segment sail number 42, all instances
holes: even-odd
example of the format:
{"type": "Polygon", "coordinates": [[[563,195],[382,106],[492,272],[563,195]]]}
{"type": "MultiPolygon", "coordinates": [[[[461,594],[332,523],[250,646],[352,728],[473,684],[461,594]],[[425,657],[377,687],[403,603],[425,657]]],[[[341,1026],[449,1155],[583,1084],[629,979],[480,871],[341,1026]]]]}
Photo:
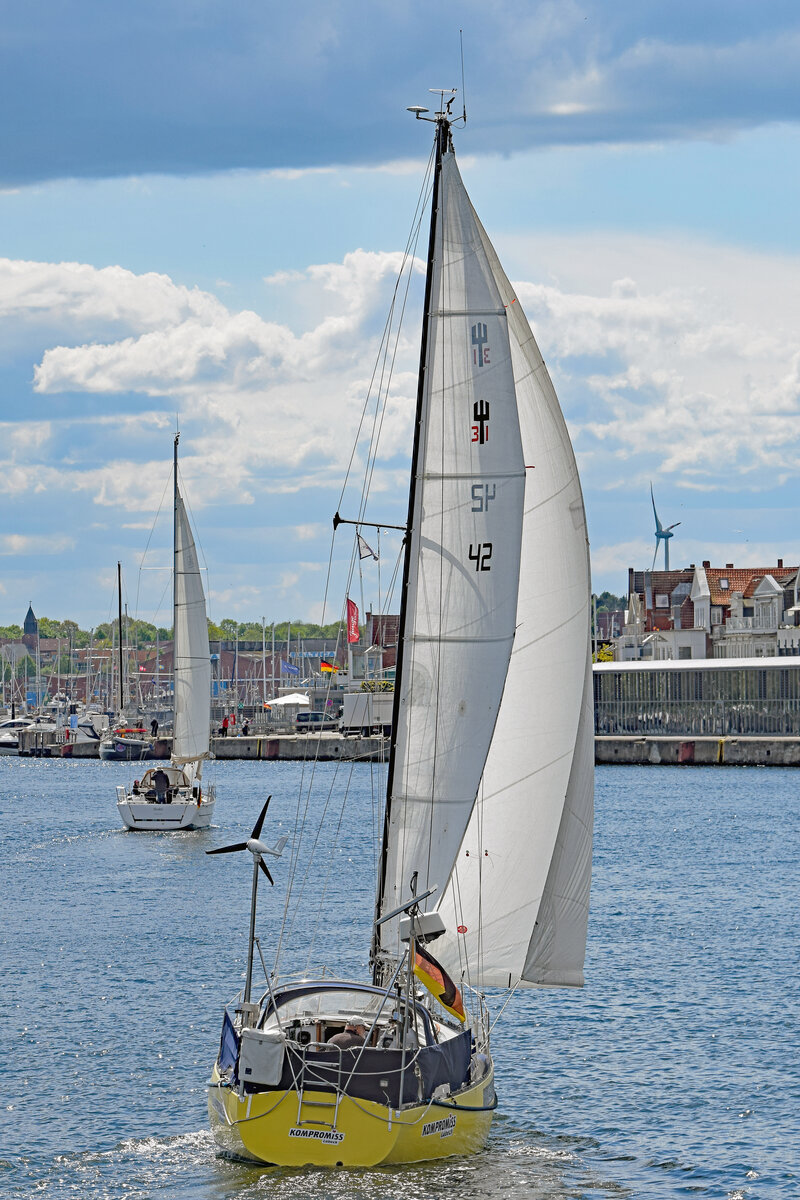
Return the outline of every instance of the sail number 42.
{"type": "Polygon", "coordinates": [[[490,541],[486,543],[480,543],[476,545],[470,544],[469,551],[469,560],[475,562],[475,571],[487,571],[491,570],[490,562],[492,555],[493,545],[490,541]]]}

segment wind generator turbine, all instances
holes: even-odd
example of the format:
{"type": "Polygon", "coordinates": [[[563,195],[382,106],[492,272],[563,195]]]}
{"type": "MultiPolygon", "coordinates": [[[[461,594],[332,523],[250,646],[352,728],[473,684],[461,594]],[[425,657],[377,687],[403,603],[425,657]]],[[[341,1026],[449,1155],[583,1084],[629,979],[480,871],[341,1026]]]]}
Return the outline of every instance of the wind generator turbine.
{"type": "Polygon", "coordinates": [[[259,869],[265,874],[270,884],[274,886],[274,880],[264,860],[265,855],[280,857],[288,839],[286,835],[282,836],[273,848],[268,846],[259,838],[271,798],[271,794],[267,799],[255,824],[250,837],[247,841],[207,850],[206,855],[214,855],[248,850],[253,856],[253,872],[251,898],[250,924],[246,976],[243,997],[243,1012],[247,1012],[251,997],[254,947],[256,942],[255,931],[256,906],[259,869]]]}
{"type": "Polygon", "coordinates": [[[664,567],[665,571],[669,571],[669,539],[674,536],[671,531],[682,523],[677,522],[665,528],[662,525],[656,511],[652,485],[652,482],[650,486],[651,492],[651,497],[656,525],[655,535],[656,541],[653,562],[651,571],[654,569],[660,541],[664,541],[664,567]]]}

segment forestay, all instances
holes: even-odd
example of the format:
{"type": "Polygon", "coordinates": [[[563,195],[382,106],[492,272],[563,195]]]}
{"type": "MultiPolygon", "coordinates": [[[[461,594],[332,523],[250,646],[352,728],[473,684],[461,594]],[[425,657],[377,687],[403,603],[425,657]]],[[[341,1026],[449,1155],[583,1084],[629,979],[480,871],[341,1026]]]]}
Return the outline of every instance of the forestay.
{"type": "Polygon", "coordinates": [[[177,763],[198,762],[196,776],[200,776],[202,759],[208,755],[210,726],[210,660],[205,598],[195,544],[182,498],[176,489],[175,510],[174,598],[174,734],[172,760],[177,763]]]}
{"type": "MultiPolygon", "coordinates": [[[[419,891],[446,884],[472,811],[501,699],[514,635],[525,479],[505,304],[494,279],[480,227],[467,197],[452,152],[443,154],[435,228],[427,346],[412,513],[401,676],[398,682],[397,718],[380,910],[386,913],[408,896],[409,882],[416,871],[419,891]]],[[[381,949],[393,955],[398,950],[396,921],[380,928],[381,949]]]]}
{"type": "Polygon", "coordinates": [[[478,986],[582,985],[589,899],[593,813],[593,720],[589,634],[590,579],[587,531],[577,466],[557,398],[531,329],[483,229],[482,242],[507,311],[523,448],[527,470],[516,636],[503,698],[475,809],[440,910],[449,930],[435,948],[441,962],[456,976],[478,986]]]}

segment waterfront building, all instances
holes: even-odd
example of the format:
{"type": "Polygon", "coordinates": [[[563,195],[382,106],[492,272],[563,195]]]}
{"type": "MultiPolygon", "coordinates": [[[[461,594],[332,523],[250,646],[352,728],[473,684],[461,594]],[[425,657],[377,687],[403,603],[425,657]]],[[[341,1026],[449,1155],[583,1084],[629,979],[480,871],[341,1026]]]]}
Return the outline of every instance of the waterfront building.
{"type": "Polygon", "coordinates": [[[710,659],[691,661],[674,660],[598,663],[593,668],[596,735],[719,736],[800,736],[800,658],[773,657],[757,659],[710,659]]]}
{"type": "Polygon", "coordinates": [[[624,630],[615,643],[615,661],[764,658],[800,655],[800,606],[798,602],[798,567],[784,567],[782,558],[774,567],[736,568],[732,562],[716,569],[706,560],[701,566],[666,572],[629,570],[629,597],[624,630]]]}

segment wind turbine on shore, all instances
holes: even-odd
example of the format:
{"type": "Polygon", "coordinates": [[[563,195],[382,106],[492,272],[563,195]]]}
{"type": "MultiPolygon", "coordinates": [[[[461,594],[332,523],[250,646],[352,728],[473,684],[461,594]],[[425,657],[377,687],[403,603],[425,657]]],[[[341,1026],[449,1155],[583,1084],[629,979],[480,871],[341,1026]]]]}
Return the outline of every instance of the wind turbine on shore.
{"type": "Polygon", "coordinates": [[[654,569],[660,541],[664,542],[664,567],[665,571],[670,571],[669,560],[669,539],[674,536],[671,531],[682,523],[677,522],[665,528],[662,525],[656,511],[652,483],[650,485],[651,494],[651,498],[656,525],[655,535],[656,541],[653,562],[651,571],[654,569]]]}

